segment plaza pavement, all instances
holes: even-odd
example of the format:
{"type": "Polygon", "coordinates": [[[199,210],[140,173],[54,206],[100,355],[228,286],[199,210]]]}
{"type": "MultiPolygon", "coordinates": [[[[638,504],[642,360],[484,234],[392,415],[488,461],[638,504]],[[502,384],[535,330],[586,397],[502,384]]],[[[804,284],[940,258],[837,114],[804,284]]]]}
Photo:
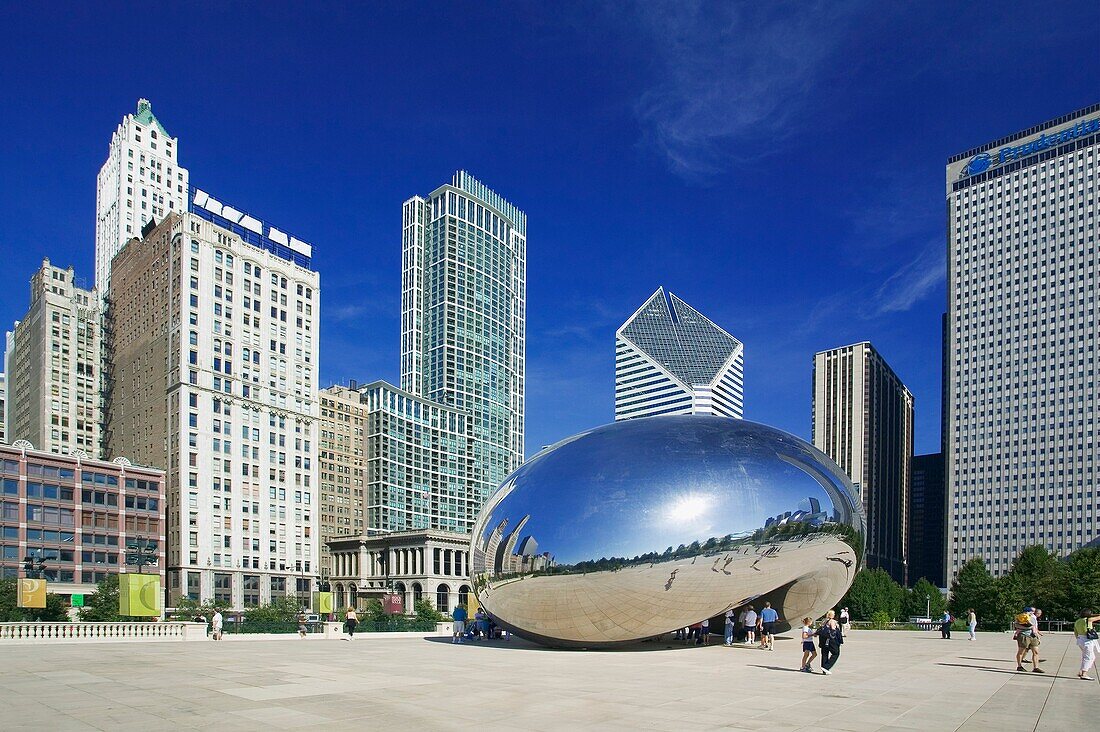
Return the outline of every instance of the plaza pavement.
{"type": "Polygon", "coordinates": [[[0,730],[55,730],[256,729],[397,730],[759,729],[780,732],[791,730],[1040,730],[1100,728],[1100,684],[1076,679],[1080,653],[1069,634],[1046,635],[1042,648],[1047,675],[1014,672],[1014,643],[1007,634],[980,634],[977,641],[939,639],[938,633],[853,631],[832,676],[799,674],[800,642],[788,633],[773,653],[745,647],[686,647],[669,642],[615,651],[553,651],[515,640],[453,645],[446,639],[360,635],[353,641],[288,638],[259,640],[229,636],[226,641],[0,646],[0,730]]]}

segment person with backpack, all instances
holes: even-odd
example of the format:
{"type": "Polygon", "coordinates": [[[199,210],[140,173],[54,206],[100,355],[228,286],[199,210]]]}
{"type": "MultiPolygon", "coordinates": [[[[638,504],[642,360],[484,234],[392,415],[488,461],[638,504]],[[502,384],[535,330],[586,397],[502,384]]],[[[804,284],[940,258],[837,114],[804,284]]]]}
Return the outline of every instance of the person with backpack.
{"type": "Polygon", "coordinates": [[[839,624],[835,619],[835,613],[832,609],[826,613],[826,618],[817,631],[821,653],[821,660],[822,674],[830,675],[839,657],[844,638],[839,624]]]}
{"type": "Polygon", "coordinates": [[[1039,666],[1039,656],[1040,636],[1037,617],[1034,608],[1026,607],[1023,612],[1016,615],[1013,624],[1014,632],[1013,636],[1017,643],[1018,648],[1016,656],[1017,666],[1016,671],[1025,672],[1023,665],[1024,659],[1030,650],[1032,657],[1033,673],[1045,673],[1039,666]]]}
{"type": "Polygon", "coordinates": [[[1096,657],[1100,651],[1100,636],[1094,626],[1095,622],[1100,622],[1100,615],[1096,615],[1089,611],[1082,611],[1079,618],[1074,624],[1074,633],[1077,644],[1081,651],[1082,655],[1080,670],[1078,674],[1079,679],[1091,681],[1095,680],[1087,674],[1094,664],[1096,657]]]}

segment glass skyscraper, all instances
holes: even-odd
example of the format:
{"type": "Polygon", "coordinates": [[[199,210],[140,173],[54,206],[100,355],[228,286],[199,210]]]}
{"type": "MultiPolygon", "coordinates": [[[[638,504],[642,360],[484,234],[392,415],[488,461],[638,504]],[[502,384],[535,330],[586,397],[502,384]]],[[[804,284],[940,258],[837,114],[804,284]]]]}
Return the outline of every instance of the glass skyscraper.
{"type": "Polygon", "coordinates": [[[1100,154],[1100,103],[950,157],[946,170],[948,249],[946,460],[949,520],[946,552],[948,580],[972,557],[982,558],[996,576],[1007,573],[1020,550],[1038,543],[1061,556],[1097,538],[1100,525],[1096,509],[1100,459],[1096,449],[1100,417],[1096,379],[1100,359],[1097,298],[1100,154]]]}
{"type": "Polygon", "coordinates": [[[411,395],[471,414],[472,477],[469,484],[468,521],[472,522],[489,494],[523,460],[526,269],[526,214],[462,170],[449,182],[425,197],[415,196],[403,205],[401,388],[411,395]]]}
{"type": "Polygon", "coordinates": [[[616,375],[615,420],[668,414],[708,414],[738,418],[743,416],[744,345],[673,294],[659,288],[616,332],[616,375]]]}

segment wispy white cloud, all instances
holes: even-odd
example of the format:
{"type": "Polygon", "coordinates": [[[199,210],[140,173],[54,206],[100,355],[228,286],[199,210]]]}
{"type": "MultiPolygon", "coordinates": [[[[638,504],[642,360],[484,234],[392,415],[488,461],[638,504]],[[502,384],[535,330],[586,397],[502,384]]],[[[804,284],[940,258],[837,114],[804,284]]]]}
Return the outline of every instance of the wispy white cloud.
{"type": "Polygon", "coordinates": [[[934,241],[927,246],[917,256],[894,271],[875,291],[870,300],[874,315],[882,315],[887,313],[907,311],[942,283],[946,277],[946,258],[945,246],[942,242],[934,241]]]}
{"type": "Polygon", "coordinates": [[[666,157],[673,172],[690,179],[703,179],[725,170],[732,162],[760,158],[770,146],[760,143],[790,135],[806,112],[812,87],[836,53],[857,2],[759,2],[719,3],[700,0],[674,0],[670,2],[648,2],[637,5],[638,21],[653,43],[658,71],[656,83],[639,98],[636,109],[647,141],[666,157]]]}

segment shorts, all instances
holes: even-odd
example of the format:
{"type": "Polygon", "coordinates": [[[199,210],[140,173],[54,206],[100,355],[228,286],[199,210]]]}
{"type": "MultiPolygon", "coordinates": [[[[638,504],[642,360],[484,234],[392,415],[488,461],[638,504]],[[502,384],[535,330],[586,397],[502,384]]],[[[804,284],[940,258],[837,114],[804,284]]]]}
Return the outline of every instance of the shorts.
{"type": "Polygon", "coordinates": [[[453,632],[456,634],[461,634],[465,632],[465,621],[461,620],[455,620],[453,624],[453,632]]]}
{"type": "Polygon", "coordinates": [[[1016,638],[1018,646],[1021,650],[1038,649],[1041,642],[1039,638],[1030,634],[1018,634],[1016,638]]]}
{"type": "Polygon", "coordinates": [[[802,643],[802,650],[805,652],[814,652],[815,650],[814,642],[810,640],[804,640],[802,643]]]}
{"type": "Polygon", "coordinates": [[[773,635],[773,633],[775,622],[766,622],[762,624],[762,631],[764,635],[773,635]]]}

